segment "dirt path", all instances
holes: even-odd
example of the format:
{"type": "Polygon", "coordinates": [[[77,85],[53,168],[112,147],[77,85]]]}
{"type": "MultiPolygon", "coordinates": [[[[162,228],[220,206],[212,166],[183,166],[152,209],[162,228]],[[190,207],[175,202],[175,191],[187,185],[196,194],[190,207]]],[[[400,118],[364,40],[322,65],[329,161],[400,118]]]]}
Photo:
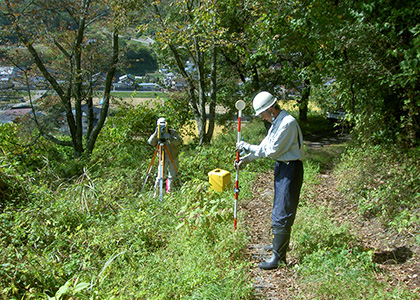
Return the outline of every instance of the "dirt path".
{"type": "MultiPolygon", "coordinates": [[[[375,250],[374,260],[378,265],[380,272],[377,273],[377,280],[385,281],[392,286],[406,286],[412,289],[420,287],[420,250],[418,245],[414,240],[414,236],[404,236],[386,229],[375,219],[366,219],[359,215],[354,205],[349,205],[340,199],[344,199],[337,190],[335,180],[330,169],[320,175],[320,183],[314,187],[318,196],[316,200],[317,205],[329,206],[335,213],[336,221],[354,224],[352,232],[364,247],[375,250]]],[[[288,266],[275,270],[265,271],[258,268],[258,263],[270,257],[271,253],[264,250],[263,246],[272,243],[270,234],[272,201],[274,191],[273,186],[273,173],[261,174],[254,185],[253,192],[253,198],[240,203],[240,209],[246,212],[246,217],[243,221],[249,230],[249,243],[247,254],[252,263],[251,272],[254,279],[254,286],[256,294],[256,299],[310,299],[309,295],[305,298],[305,292],[299,284],[294,266],[298,263],[298,259],[293,256],[293,237],[291,245],[292,251],[288,251],[288,266]]],[[[321,149],[335,143],[339,143],[343,140],[335,136],[325,136],[306,140],[305,144],[313,150],[321,149]]]]}
{"type": "MultiPolygon", "coordinates": [[[[245,225],[249,228],[249,244],[247,253],[252,264],[251,273],[254,279],[254,287],[257,295],[256,299],[294,299],[293,297],[299,293],[299,287],[297,283],[295,271],[291,268],[280,268],[276,270],[266,271],[258,268],[258,263],[270,257],[270,253],[263,249],[264,245],[271,244],[271,238],[269,230],[271,223],[271,215],[273,191],[273,182],[272,173],[267,174],[263,174],[257,179],[253,193],[256,196],[250,201],[245,201],[240,205],[240,209],[246,211],[247,215],[244,221],[245,225]]],[[[296,264],[296,260],[288,254],[288,265],[296,264]]]]}

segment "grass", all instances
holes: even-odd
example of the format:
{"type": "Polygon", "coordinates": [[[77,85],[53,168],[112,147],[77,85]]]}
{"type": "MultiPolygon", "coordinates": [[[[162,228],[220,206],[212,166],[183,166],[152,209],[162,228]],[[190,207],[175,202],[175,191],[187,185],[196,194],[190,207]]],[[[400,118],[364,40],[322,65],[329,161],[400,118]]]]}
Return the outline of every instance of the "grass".
{"type": "Polygon", "coordinates": [[[332,174],[339,179],[339,187],[348,197],[342,200],[356,204],[362,213],[369,212],[370,217],[377,217],[385,224],[401,233],[418,236],[419,221],[412,212],[418,210],[419,201],[410,201],[420,186],[418,180],[415,184],[412,179],[417,178],[418,167],[417,150],[404,153],[395,148],[373,147],[362,148],[343,144],[308,151],[305,170],[310,170],[305,175],[302,199],[294,227],[294,235],[292,239],[292,251],[300,262],[294,268],[297,273],[299,286],[305,299],[418,299],[418,290],[411,290],[403,285],[391,286],[386,282],[377,279],[377,274],[381,272],[377,264],[373,262],[374,251],[363,246],[358,236],[354,236],[351,223],[345,222],[338,223],[337,217],[332,210],[319,204],[315,187],[319,182],[319,171],[334,168],[332,174]],[[395,194],[390,187],[397,187],[408,198],[401,198],[401,193],[395,194]],[[392,169],[388,168],[392,162],[392,169]],[[395,215],[389,213],[397,211],[395,215]],[[365,195],[361,200],[360,195],[365,195]]]}
{"type": "Polygon", "coordinates": [[[104,147],[98,146],[98,151],[107,150],[106,155],[101,161],[101,169],[94,165],[86,169],[82,175],[73,179],[62,179],[51,164],[46,164],[40,173],[26,174],[16,174],[19,170],[2,158],[2,168],[7,165],[7,178],[14,176],[23,182],[28,196],[22,204],[14,204],[12,200],[5,206],[0,215],[1,231],[0,245],[2,249],[0,277],[0,294],[2,299],[43,299],[54,296],[58,299],[76,298],[81,299],[201,299],[225,299],[226,295],[231,299],[251,299],[253,294],[247,263],[242,257],[242,251],[247,241],[244,229],[232,230],[232,190],[219,193],[209,190],[207,172],[223,161],[230,161],[230,153],[223,150],[224,156],[216,155],[224,145],[220,144],[215,148],[192,147],[184,152],[185,170],[182,178],[184,185],[175,193],[165,196],[162,202],[153,197],[149,186],[141,195],[139,190],[144,178],[139,175],[146,171],[145,164],[137,160],[131,164],[126,161],[124,151],[130,151],[129,159],[134,155],[138,159],[144,152],[141,147],[125,149],[126,144],[120,140],[117,151],[108,152],[109,144],[105,141],[104,147]]]}
{"type": "Polygon", "coordinates": [[[364,216],[376,216],[385,224],[389,224],[399,231],[408,231],[416,228],[420,223],[417,212],[420,208],[420,172],[419,149],[400,150],[396,147],[387,145],[383,146],[378,146],[356,147],[349,148],[346,152],[341,163],[335,173],[339,181],[341,191],[345,193],[350,200],[356,203],[359,210],[364,216]]]}
{"type": "MultiPolygon", "coordinates": [[[[23,299],[31,297],[42,298],[59,294],[69,286],[81,288],[73,296],[89,299],[109,299],[113,297],[120,299],[176,299],[182,297],[201,299],[208,297],[212,299],[223,299],[224,295],[229,295],[230,299],[247,299],[253,294],[247,273],[247,263],[242,261],[240,253],[246,242],[244,231],[233,232],[229,210],[231,205],[228,194],[211,192],[205,183],[200,182],[201,187],[193,184],[180,190],[180,193],[165,197],[163,202],[151,197],[148,192],[143,195],[136,195],[125,180],[111,181],[87,176],[53,196],[44,186],[35,197],[33,203],[17,210],[8,207],[1,215],[2,233],[2,277],[0,281],[1,293],[5,299],[23,299]],[[190,200],[190,205],[185,207],[185,199],[190,200]],[[211,202],[217,209],[212,210],[211,202]],[[227,211],[222,215],[221,210],[227,211]],[[17,223],[12,220],[18,218],[17,223]]],[[[69,289],[60,299],[67,299],[72,293],[69,289]]]]}
{"type": "Polygon", "coordinates": [[[298,265],[294,267],[298,275],[299,287],[307,299],[416,299],[418,291],[411,290],[407,287],[401,286],[392,287],[386,282],[377,280],[377,275],[380,271],[373,261],[373,250],[367,249],[358,243],[358,239],[350,233],[349,228],[352,224],[335,224],[333,213],[324,207],[305,206],[300,209],[294,228],[293,249],[297,254],[300,261],[298,265]]]}
{"type": "Polygon", "coordinates": [[[163,94],[159,92],[152,91],[148,92],[130,91],[113,91],[112,90],[111,95],[115,97],[124,99],[127,98],[139,98],[154,99],[158,96],[163,96],[163,94]]]}
{"type": "MultiPolygon", "coordinates": [[[[143,144],[135,144],[120,137],[129,136],[130,127],[123,122],[115,122],[108,138],[98,141],[94,164],[85,168],[84,173],[75,178],[65,178],[47,158],[50,145],[44,144],[42,148],[26,152],[15,150],[16,157],[5,151],[1,159],[2,176],[0,183],[7,198],[2,202],[0,246],[2,250],[0,276],[0,294],[3,299],[45,299],[49,297],[60,299],[252,299],[254,294],[248,262],[244,258],[243,250],[247,245],[247,230],[241,226],[233,232],[233,192],[229,189],[219,193],[209,189],[208,172],[218,167],[232,172],[237,131],[220,132],[209,147],[186,145],[181,153],[182,187],[170,195],[165,195],[162,202],[152,196],[153,190],[149,184],[143,193],[139,193],[150,157],[143,144]],[[31,162],[38,161],[37,168],[32,173],[24,158],[31,162]],[[114,136],[117,142],[110,144],[114,136]],[[18,203],[15,195],[21,195],[18,203]]],[[[294,229],[292,248],[300,262],[295,268],[300,289],[307,299],[412,299],[414,294],[403,287],[391,288],[375,279],[376,266],[372,261],[372,252],[363,248],[349,229],[351,224],[337,224],[330,208],[317,205],[316,185],[320,179],[319,174],[338,164],[337,171],[345,186],[360,178],[359,184],[353,185],[355,191],[367,193],[360,183],[366,176],[359,161],[364,156],[372,157],[363,168],[378,170],[383,176],[386,164],[378,164],[384,149],[362,151],[358,148],[347,150],[339,161],[340,153],[345,150],[346,145],[337,145],[314,151],[308,148],[305,163],[305,176],[301,205],[294,229]]],[[[251,197],[251,189],[255,176],[273,168],[269,160],[258,160],[241,173],[241,198],[251,197]]],[[[246,141],[257,144],[265,134],[265,129],[260,119],[244,123],[243,136],[246,141]]],[[[405,178],[415,192],[416,158],[413,152],[396,170],[409,173],[405,178]]],[[[416,207],[407,207],[396,215],[393,221],[406,220],[411,231],[417,223],[413,214],[402,214],[416,207]]],[[[13,132],[4,132],[1,147],[14,147],[13,132]]],[[[311,128],[312,132],[324,130],[324,122],[316,121],[311,128]]],[[[394,177],[396,173],[388,176],[389,184],[394,177]]],[[[388,162],[394,161],[395,156],[390,156],[388,162]]]]}
{"type": "Polygon", "coordinates": [[[312,149],[309,147],[305,147],[305,160],[310,161],[314,165],[318,166],[320,173],[324,173],[334,167],[334,165],[338,163],[341,155],[344,151],[346,147],[347,143],[342,143],[340,144],[333,144],[326,147],[321,147],[317,149],[312,149]]]}

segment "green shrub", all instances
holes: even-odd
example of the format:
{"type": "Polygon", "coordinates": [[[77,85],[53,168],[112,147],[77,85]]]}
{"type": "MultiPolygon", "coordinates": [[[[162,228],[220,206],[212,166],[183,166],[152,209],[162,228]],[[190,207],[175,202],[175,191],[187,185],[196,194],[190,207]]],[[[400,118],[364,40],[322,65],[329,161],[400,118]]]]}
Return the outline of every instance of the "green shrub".
{"type": "MultiPolygon", "coordinates": [[[[410,213],[420,209],[420,171],[419,150],[413,150],[405,151],[389,146],[372,146],[363,148],[357,147],[350,148],[343,156],[340,164],[335,173],[338,179],[340,189],[353,201],[358,204],[359,209],[361,213],[367,216],[378,216],[385,222],[401,228],[412,226],[416,223],[418,224],[418,218],[407,218],[410,213]],[[395,222],[395,220],[406,220],[403,222],[395,222]]],[[[417,214],[412,213],[413,216],[417,214]]]]}
{"type": "Polygon", "coordinates": [[[306,296],[315,299],[415,299],[415,292],[402,287],[388,288],[385,282],[378,281],[376,277],[377,267],[373,260],[374,250],[363,248],[349,230],[350,224],[339,225],[333,221],[334,217],[332,211],[322,206],[305,205],[299,208],[292,235],[292,253],[296,255],[299,261],[295,268],[299,275],[300,288],[306,296]]]}
{"type": "Polygon", "coordinates": [[[302,260],[307,256],[319,251],[329,251],[344,247],[351,247],[351,244],[354,240],[349,230],[347,225],[338,225],[333,222],[332,213],[328,208],[322,207],[313,207],[308,205],[299,208],[295,224],[293,228],[294,233],[293,234],[296,246],[296,250],[294,251],[299,259],[302,260]]]}
{"type": "Polygon", "coordinates": [[[26,187],[22,182],[23,176],[17,173],[15,169],[14,164],[10,164],[3,156],[0,156],[0,214],[3,210],[3,209],[9,205],[15,205],[24,204],[28,200],[26,187]]]}
{"type": "Polygon", "coordinates": [[[242,232],[232,233],[232,227],[225,224],[213,226],[214,238],[211,242],[202,237],[204,227],[200,227],[188,234],[183,231],[174,231],[168,245],[157,252],[144,263],[143,271],[135,276],[135,283],[138,288],[133,292],[137,298],[158,299],[175,299],[181,297],[185,297],[189,299],[251,299],[252,291],[247,272],[247,263],[239,260],[232,260],[232,255],[238,257],[246,241],[242,232]]]}
{"type": "Polygon", "coordinates": [[[221,195],[227,195],[227,193],[222,193],[209,190],[209,184],[201,182],[197,180],[185,183],[179,192],[186,201],[182,203],[182,207],[178,210],[178,215],[180,219],[180,223],[177,228],[184,226],[188,227],[189,229],[200,228],[198,227],[205,229],[207,233],[205,236],[212,235],[214,228],[212,227],[218,223],[232,219],[231,208],[231,200],[221,195]]]}
{"type": "Polygon", "coordinates": [[[181,152],[179,158],[180,164],[179,171],[181,175],[182,181],[190,181],[196,179],[203,181],[208,181],[208,173],[213,170],[218,168],[232,172],[233,170],[233,163],[236,158],[236,154],[234,154],[235,146],[226,145],[221,148],[204,146],[198,146],[181,152]]]}
{"type": "Polygon", "coordinates": [[[302,262],[298,271],[301,277],[301,288],[314,299],[402,299],[416,299],[415,291],[410,291],[402,287],[388,288],[387,283],[376,280],[375,275],[375,266],[372,262],[373,251],[365,251],[361,248],[356,246],[352,247],[345,246],[335,248],[328,250],[321,249],[306,256],[302,262]]]}

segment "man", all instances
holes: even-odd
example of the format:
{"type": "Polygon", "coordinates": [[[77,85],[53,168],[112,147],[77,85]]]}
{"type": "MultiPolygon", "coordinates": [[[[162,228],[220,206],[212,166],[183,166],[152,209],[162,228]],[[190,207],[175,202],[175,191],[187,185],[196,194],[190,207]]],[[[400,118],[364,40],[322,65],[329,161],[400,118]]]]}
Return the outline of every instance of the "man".
{"type": "MultiPolygon", "coordinates": [[[[163,147],[164,152],[163,157],[164,161],[163,170],[163,179],[167,174],[166,187],[166,192],[169,193],[172,191],[173,185],[177,175],[179,166],[179,162],[178,158],[179,152],[179,147],[182,142],[182,140],[174,129],[167,127],[166,119],[162,117],[157,120],[157,127],[154,133],[149,137],[148,142],[150,145],[155,146],[159,143],[160,146],[163,147]],[[169,150],[169,153],[166,151],[169,150]]],[[[159,185],[161,170],[160,171],[161,165],[159,165],[158,175],[157,175],[155,184],[155,188],[159,185]]]]}
{"type": "Polygon", "coordinates": [[[274,187],[275,189],[272,214],[272,231],[273,235],[272,252],[272,257],[268,260],[259,264],[260,268],[268,270],[277,268],[282,263],[286,264],[286,254],[289,244],[292,224],[293,225],[298,205],[300,192],[303,180],[303,166],[302,162],[303,154],[303,138],[301,130],[296,119],[284,110],[281,110],[277,103],[277,99],[270,93],[264,91],[257,94],[253,100],[253,106],[255,113],[265,120],[271,123],[271,125],[266,136],[259,145],[251,145],[243,141],[237,143],[237,149],[248,153],[244,156],[240,157],[239,162],[235,163],[235,168],[239,168],[259,158],[269,158],[276,161],[274,169],[274,187]]]}

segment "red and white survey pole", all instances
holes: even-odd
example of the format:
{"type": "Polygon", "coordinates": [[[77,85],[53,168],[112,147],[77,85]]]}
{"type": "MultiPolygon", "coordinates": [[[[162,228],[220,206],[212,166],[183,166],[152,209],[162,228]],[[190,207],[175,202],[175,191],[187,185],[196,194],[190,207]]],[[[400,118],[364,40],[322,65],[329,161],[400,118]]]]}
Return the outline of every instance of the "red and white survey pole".
{"type": "MultiPolygon", "coordinates": [[[[237,208],[239,189],[239,168],[236,169],[235,189],[235,193],[234,212],[234,230],[236,230],[237,220],[237,208]]],[[[235,106],[238,111],[238,126],[237,142],[238,144],[241,140],[241,123],[242,111],[245,107],[245,102],[242,100],[238,100],[235,105],[235,106]]],[[[239,163],[239,159],[240,155],[239,150],[237,150],[236,157],[236,162],[239,163]]]]}

